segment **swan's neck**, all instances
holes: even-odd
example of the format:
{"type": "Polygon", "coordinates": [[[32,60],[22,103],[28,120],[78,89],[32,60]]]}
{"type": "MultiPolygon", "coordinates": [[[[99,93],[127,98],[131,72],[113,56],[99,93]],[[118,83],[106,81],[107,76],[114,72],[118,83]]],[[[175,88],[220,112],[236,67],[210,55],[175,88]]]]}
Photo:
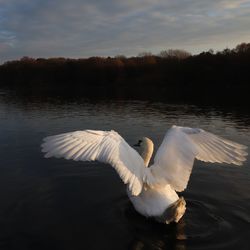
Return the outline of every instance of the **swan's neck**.
{"type": "Polygon", "coordinates": [[[148,138],[144,137],[146,138],[143,138],[142,151],[141,156],[143,159],[146,167],[148,167],[148,165],[150,161],[152,154],[153,154],[154,146],[153,142],[148,138]]]}

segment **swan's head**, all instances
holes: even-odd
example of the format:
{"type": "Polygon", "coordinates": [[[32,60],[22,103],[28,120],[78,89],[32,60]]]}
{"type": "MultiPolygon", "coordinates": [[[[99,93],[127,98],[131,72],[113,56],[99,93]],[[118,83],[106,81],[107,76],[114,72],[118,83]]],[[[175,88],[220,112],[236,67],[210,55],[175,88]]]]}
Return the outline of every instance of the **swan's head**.
{"type": "Polygon", "coordinates": [[[150,139],[146,137],[141,137],[143,138],[139,139],[137,143],[133,145],[136,147],[139,147],[146,148],[144,147],[150,144],[153,144],[152,140],[150,140],[150,139]]]}
{"type": "Polygon", "coordinates": [[[141,148],[141,155],[144,160],[146,166],[148,166],[150,160],[153,152],[154,146],[153,141],[146,137],[142,137],[144,138],[139,139],[137,144],[133,145],[141,148]]]}

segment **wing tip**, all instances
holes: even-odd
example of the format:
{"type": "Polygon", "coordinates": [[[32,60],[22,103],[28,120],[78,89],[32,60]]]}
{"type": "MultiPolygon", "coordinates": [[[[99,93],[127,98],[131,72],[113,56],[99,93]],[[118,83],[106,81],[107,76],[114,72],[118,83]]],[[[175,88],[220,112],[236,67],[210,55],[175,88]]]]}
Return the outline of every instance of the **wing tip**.
{"type": "Polygon", "coordinates": [[[45,158],[48,159],[46,158],[51,158],[52,156],[47,153],[47,154],[44,155],[44,159],[45,158]]]}

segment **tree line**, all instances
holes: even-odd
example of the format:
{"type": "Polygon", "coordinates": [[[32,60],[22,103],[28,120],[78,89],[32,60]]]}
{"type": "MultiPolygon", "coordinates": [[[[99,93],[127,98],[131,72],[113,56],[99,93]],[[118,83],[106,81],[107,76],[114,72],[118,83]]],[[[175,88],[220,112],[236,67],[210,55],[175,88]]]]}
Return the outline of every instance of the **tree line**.
{"type": "Polygon", "coordinates": [[[0,65],[0,87],[12,90],[21,95],[35,95],[64,96],[98,98],[124,98],[143,99],[192,101],[193,100],[212,102],[219,101],[232,103],[242,101],[250,102],[248,96],[250,88],[250,43],[241,43],[233,49],[225,49],[216,53],[212,50],[207,51],[196,55],[192,55],[188,52],[183,50],[166,50],[157,55],[148,52],[144,52],[134,57],[128,57],[121,55],[113,57],[92,57],[84,59],[50,58],[49,59],[24,57],[19,60],[5,62],[4,64],[0,65]]]}

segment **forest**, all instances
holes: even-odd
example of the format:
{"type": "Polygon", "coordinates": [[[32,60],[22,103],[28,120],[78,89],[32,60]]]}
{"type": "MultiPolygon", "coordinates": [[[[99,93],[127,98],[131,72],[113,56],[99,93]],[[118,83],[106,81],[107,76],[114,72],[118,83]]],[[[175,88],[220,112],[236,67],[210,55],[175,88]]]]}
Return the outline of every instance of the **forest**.
{"type": "Polygon", "coordinates": [[[195,101],[211,103],[217,102],[234,104],[243,103],[249,103],[250,81],[250,43],[241,43],[233,49],[225,49],[216,53],[212,50],[193,55],[186,51],[169,49],[161,52],[157,55],[147,52],[141,53],[137,56],[133,57],[128,57],[121,55],[113,57],[95,57],[75,59],[63,58],[36,58],[24,57],[19,60],[12,61],[8,61],[0,65],[0,88],[10,90],[18,95],[47,96],[99,98],[141,99],[146,100],[177,101],[185,102],[188,101],[195,101]]]}

